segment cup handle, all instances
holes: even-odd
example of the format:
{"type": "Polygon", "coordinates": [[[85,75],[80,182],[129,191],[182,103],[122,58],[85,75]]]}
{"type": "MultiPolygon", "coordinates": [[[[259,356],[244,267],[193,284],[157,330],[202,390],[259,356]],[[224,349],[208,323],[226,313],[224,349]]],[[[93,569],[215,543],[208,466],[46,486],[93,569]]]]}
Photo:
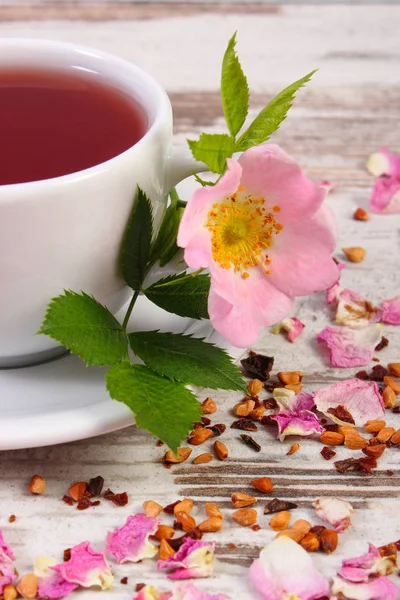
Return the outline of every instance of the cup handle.
{"type": "Polygon", "coordinates": [[[208,171],[207,166],[203,163],[199,162],[194,159],[188,146],[172,146],[167,165],[164,190],[166,194],[180,182],[191,175],[201,172],[208,171]]]}

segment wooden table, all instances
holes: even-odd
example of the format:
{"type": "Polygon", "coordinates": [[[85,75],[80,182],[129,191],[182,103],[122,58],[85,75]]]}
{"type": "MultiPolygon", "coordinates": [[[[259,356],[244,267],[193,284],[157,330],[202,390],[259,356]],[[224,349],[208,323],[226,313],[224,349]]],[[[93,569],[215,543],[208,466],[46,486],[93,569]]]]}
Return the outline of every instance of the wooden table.
{"type": "MultiPolygon", "coordinates": [[[[398,42],[400,7],[387,5],[357,6],[311,6],[193,3],[83,3],[54,2],[0,4],[0,34],[4,36],[35,36],[82,43],[131,59],[154,75],[169,92],[174,107],[176,142],[181,142],[201,131],[223,131],[218,91],[220,63],[228,38],[238,29],[238,50],[250,83],[254,112],[283,86],[317,67],[321,70],[300,94],[289,118],[274,137],[316,180],[327,179],[337,184],[328,201],[339,219],[338,259],[342,246],[361,245],[367,249],[367,258],[359,265],[350,265],[343,275],[345,285],[376,302],[399,294],[400,216],[373,216],[367,224],[351,219],[356,206],[367,208],[372,179],[363,167],[367,156],[383,145],[400,152],[400,57],[398,42]]],[[[230,450],[229,461],[195,466],[191,460],[168,471],[159,463],[163,452],[149,435],[132,427],[118,432],[77,443],[1,453],[0,465],[0,527],[15,550],[18,570],[23,573],[32,569],[32,559],[39,554],[60,556],[63,549],[87,539],[101,549],[107,530],[122,525],[127,515],[139,511],[144,500],[152,499],[164,504],[186,496],[195,498],[200,516],[204,502],[211,498],[220,504],[226,516],[223,532],[208,537],[217,539],[218,564],[213,579],[198,582],[205,590],[231,593],[232,598],[246,600],[255,598],[244,569],[273,536],[262,513],[263,498],[258,499],[260,531],[237,527],[231,519],[230,494],[235,491],[249,492],[249,482],[256,476],[270,476],[275,483],[275,496],[299,502],[298,516],[318,522],[310,506],[314,499],[331,494],[350,500],[356,509],[353,527],[341,535],[339,549],[333,556],[315,555],[315,562],[325,575],[332,576],[343,558],[365,552],[367,540],[379,545],[399,538],[400,476],[397,451],[386,452],[374,476],[338,475],[332,463],[322,460],[319,441],[299,439],[300,450],[292,456],[285,456],[294,439],[280,443],[263,427],[255,436],[263,449],[258,455],[239,441],[238,431],[228,428],[222,439],[230,450]],[[72,481],[88,479],[100,474],[115,492],[128,491],[129,505],[120,509],[105,503],[81,513],[60,501],[72,481]],[[37,472],[47,479],[46,495],[34,498],[26,492],[29,478],[37,472]],[[15,523],[7,523],[11,512],[17,516],[15,523]]],[[[314,335],[331,321],[323,293],[298,301],[296,314],[307,326],[294,345],[266,330],[255,349],[275,357],[276,370],[303,370],[306,391],[351,376],[357,369],[334,369],[328,366],[325,354],[317,346],[314,335]]],[[[151,561],[116,568],[116,583],[112,598],[131,599],[136,582],[154,582],[166,589],[166,581],[151,561]],[[129,575],[129,585],[119,585],[119,579],[129,575]]],[[[213,422],[232,423],[231,407],[240,399],[235,393],[212,393],[219,407],[213,422]]],[[[379,354],[382,363],[400,360],[400,337],[395,327],[385,327],[390,346],[379,354]]],[[[388,419],[399,429],[400,417],[388,413],[388,419]]],[[[338,458],[353,454],[344,448],[338,448],[338,458]]],[[[97,591],[80,594],[81,599],[95,598],[97,591]]],[[[212,445],[207,442],[194,456],[212,445]]],[[[201,401],[211,392],[200,392],[201,401]]]]}

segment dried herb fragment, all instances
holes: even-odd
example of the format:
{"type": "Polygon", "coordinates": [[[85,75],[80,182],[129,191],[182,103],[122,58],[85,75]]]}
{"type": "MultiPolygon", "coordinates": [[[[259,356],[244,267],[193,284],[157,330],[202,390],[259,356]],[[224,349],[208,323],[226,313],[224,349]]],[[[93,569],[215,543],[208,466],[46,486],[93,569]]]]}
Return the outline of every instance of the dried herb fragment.
{"type": "Polygon", "coordinates": [[[256,532],[260,530],[261,530],[261,526],[257,524],[256,524],[252,526],[251,529],[256,532]]]}
{"type": "Polygon", "coordinates": [[[265,399],[264,398],[263,403],[266,409],[273,410],[279,409],[278,408],[278,404],[275,398],[271,397],[272,398],[265,399]]]}
{"type": "Polygon", "coordinates": [[[400,413],[400,405],[396,406],[392,409],[392,412],[396,414],[400,413]]]}
{"type": "Polygon", "coordinates": [[[276,426],[276,421],[273,420],[270,415],[266,415],[261,418],[260,423],[265,426],[276,426]]]}
{"type": "Polygon", "coordinates": [[[374,366],[370,375],[370,379],[377,382],[383,382],[384,378],[385,377],[389,374],[388,370],[381,365],[380,364],[374,366]]]}
{"type": "Polygon", "coordinates": [[[116,494],[109,489],[108,488],[104,494],[104,498],[112,502],[117,506],[121,507],[126,505],[128,502],[128,494],[125,492],[120,493],[116,494]]]}
{"type": "Polygon", "coordinates": [[[11,523],[15,522],[16,520],[16,516],[15,514],[11,514],[8,519],[8,522],[11,523]]]}
{"type": "Polygon", "coordinates": [[[343,422],[355,425],[355,422],[350,412],[342,405],[338,405],[337,407],[333,408],[334,407],[329,408],[327,412],[343,422]]]}
{"type": "Polygon", "coordinates": [[[77,510],[85,510],[93,506],[97,506],[101,503],[100,502],[99,500],[92,502],[88,496],[82,496],[79,500],[77,506],[77,510]]]}
{"type": "Polygon", "coordinates": [[[221,435],[225,432],[226,428],[226,425],[221,423],[222,424],[216,424],[209,427],[207,428],[209,429],[214,433],[214,437],[217,437],[221,435]]]}
{"type": "Polygon", "coordinates": [[[207,426],[211,424],[211,419],[207,417],[203,416],[201,417],[202,425],[203,426],[207,426]]]}
{"type": "Polygon", "coordinates": [[[370,376],[368,374],[366,370],[359,371],[361,372],[356,373],[355,377],[362,380],[370,380],[370,376]]]}
{"type": "Polygon", "coordinates": [[[66,503],[66,504],[71,506],[74,505],[75,502],[73,498],[67,495],[65,495],[62,497],[62,501],[66,503]]]}
{"type": "Polygon", "coordinates": [[[176,505],[181,501],[178,500],[168,505],[163,508],[163,512],[167,513],[168,514],[174,514],[174,509],[176,505]]]}
{"type": "Polygon", "coordinates": [[[258,379],[262,381],[267,381],[270,376],[270,371],[272,370],[274,362],[274,358],[270,357],[260,354],[251,353],[248,358],[240,360],[242,365],[250,377],[258,379]]]}
{"type": "Polygon", "coordinates": [[[146,585],[145,583],[138,583],[135,588],[136,593],[137,592],[140,592],[146,585]]]}
{"type": "Polygon", "coordinates": [[[251,436],[244,434],[240,434],[240,436],[244,443],[253,449],[254,451],[259,452],[261,451],[261,447],[251,436]]]}
{"type": "Polygon", "coordinates": [[[121,577],[120,583],[124,585],[126,585],[128,582],[128,577],[126,576],[122,578],[121,577]]]}
{"type": "Polygon", "coordinates": [[[259,430],[256,424],[252,421],[249,419],[243,418],[236,421],[235,421],[231,424],[231,428],[254,432],[259,430]]]}
{"type": "Polygon", "coordinates": [[[384,336],[382,336],[380,341],[375,348],[375,351],[380,351],[389,345],[389,340],[384,336]]]}
{"type": "Polygon", "coordinates": [[[267,503],[264,509],[264,514],[270,514],[279,512],[283,511],[287,511],[298,508],[298,505],[292,502],[275,498],[267,503]]]}
{"type": "Polygon", "coordinates": [[[325,460],[331,460],[335,455],[336,457],[336,452],[332,449],[326,446],[324,446],[321,451],[320,453],[325,460]]]}
{"type": "Polygon", "coordinates": [[[63,560],[64,562],[68,562],[71,558],[71,550],[72,549],[68,548],[64,550],[63,555],[63,560]]]}
{"type": "Polygon", "coordinates": [[[97,476],[97,477],[90,479],[89,483],[87,487],[87,492],[93,497],[101,496],[100,495],[103,489],[104,482],[104,478],[100,476],[97,476]]]}
{"type": "Polygon", "coordinates": [[[358,458],[360,459],[351,458],[340,461],[336,461],[334,464],[335,468],[341,473],[345,473],[349,471],[364,471],[371,475],[373,469],[377,467],[377,462],[375,458],[369,457],[367,458],[358,458]]]}

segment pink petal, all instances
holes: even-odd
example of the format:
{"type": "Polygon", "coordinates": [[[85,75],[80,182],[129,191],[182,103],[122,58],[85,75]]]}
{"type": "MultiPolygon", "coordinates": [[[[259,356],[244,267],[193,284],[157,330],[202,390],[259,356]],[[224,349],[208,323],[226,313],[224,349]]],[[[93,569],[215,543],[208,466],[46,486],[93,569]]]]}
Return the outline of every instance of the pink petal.
{"type": "Polygon", "coordinates": [[[205,591],[199,589],[191,582],[186,582],[184,583],[176,583],[172,591],[172,595],[170,596],[170,600],[231,600],[227,595],[218,593],[219,594],[211,594],[205,591]]]}
{"type": "Polygon", "coordinates": [[[2,560],[0,556],[0,595],[1,595],[5,586],[13,583],[17,578],[17,576],[11,560],[7,559],[2,560]]]}
{"type": "Polygon", "coordinates": [[[214,552],[215,542],[203,542],[187,538],[174,556],[169,557],[165,560],[158,560],[157,567],[159,570],[168,569],[173,572],[167,576],[171,579],[183,579],[209,577],[213,571],[214,552]]]}
{"type": "Polygon", "coordinates": [[[321,574],[315,569],[311,556],[298,544],[289,538],[284,536],[276,539],[261,551],[259,558],[254,561],[250,568],[249,576],[251,581],[263,600],[282,600],[286,598],[298,598],[302,600],[315,600],[329,593],[329,584],[321,574]]]}
{"type": "Polygon", "coordinates": [[[137,562],[147,558],[153,558],[157,553],[157,548],[149,542],[149,537],[156,533],[159,523],[157,519],[148,517],[141,513],[129,516],[124,526],[117,528],[112,532],[108,532],[106,543],[106,552],[114,556],[118,564],[126,562],[137,562]]]}
{"type": "Polygon", "coordinates": [[[319,209],[323,202],[327,193],[325,188],[307,178],[293,158],[288,155],[276,144],[266,144],[254,147],[244,152],[240,157],[239,162],[243,169],[241,184],[252,193],[265,197],[272,206],[277,204],[280,208],[279,216],[283,223],[307,219],[319,209]]]}
{"type": "Polygon", "coordinates": [[[336,228],[334,216],[328,206],[324,205],[313,215],[309,218],[296,221],[285,224],[279,235],[274,237],[273,244],[268,253],[271,260],[269,280],[281,291],[289,296],[307,295],[327,288],[339,279],[339,270],[331,255],[336,245],[336,228]]]}
{"type": "Polygon", "coordinates": [[[300,320],[295,317],[287,317],[274,326],[271,332],[275,334],[280,333],[283,329],[287,334],[287,338],[292,344],[301,333],[305,326],[300,320]]]}
{"type": "Polygon", "coordinates": [[[342,568],[338,575],[347,581],[358,583],[362,582],[366,583],[370,580],[370,576],[374,576],[381,575],[385,576],[394,573],[398,568],[396,557],[395,555],[381,557],[378,549],[373,544],[369,544],[368,552],[365,555],[351,559],[342,560],[342,568]]]}
{"type": "Polygon", "coordinates": [[[345,424],[328,412],[330,408],[335,408],[341,405],[352,415],[356,427],[363,427],[368,420],[378,420],[383,418],[385,414],[385,407],[378,387],[376,383],[372,381],[364,381],[357,378],[351,379],[339,382],[320,388],[315,393],[314,400],[317,410],[321,412],[337,423],[345,424]]]}
{"type": "Polygon", "coordinates": [[[0,560],[4,559],[5,557],[12,561],[16,559],[15,558],[10,546],[5,542],[1,529],[0,532],[0,560]]]}
{"type": "Polygon", "coordinates": [[[400,176],[395,177],[385,177],[377,178],[372,189],[370,200],[370,206],[372,210],[378,213],[385,213],[387,214],[400,213],[400,176]]]}
{"type": "Polygon", "coordinates": [[[366,166],[369,172],[373,175],[377,177],[382,175],[391,176],[400,176],[400,156],[394,154],[389,152],[386,148],[382,148],[379,152],[372,154],[367,161],[366,166]]]}
{"type": "Polygon", "coordinates": [[[354,510],[352,506],[349,502],[333,497],[326,497],[316,500],[313,504],[317,516],[321,519],[331,524],[337,533],[341,533],[342,532],[351,525],[351,518],[354,513],[354,510]]]}
{"type": "Polygon", "coordinates": [[[68,582],[77,584],[83,587],[99,586],[103,589],[108,589],[112,587],[113,577],[108,564],[103,553],[99,553],[92,549],[89,542],[85,541],[70,549],[71,555],[69,560],[64,563],[49,567],[60,575],[63,579],[68,582]]]}
{"type": "Polygon", "coordinates": [[[381,317],[381,311],[375,307],[372,303],[366,300],[351,290],[347,289],[342,289],[338,295],[338,302],[335,320],[340,325],[358,328],[364,327],[372,323],[380,322],[381,317]]]}
{"type": "Polygon", "coordinates": [[[354,329],[347,327],[343,327],[337,328],[327,327],[316,335],[318,342],[325,342],[330,351],[330,361],[333,366],[340,367],[355,367],[367,365],[373,358],[375,348],[381,338],[383,325],[379,324],[375,324],[359,329],[354,329]]]}
{"type": "Polygon", "coordinates": [[[240,185],[240,178],[242,173],[242,169],[239,163],[231,159],[227,159],[228,168],[225,174],[215,186],[207,186],[196,189],[188,202],[181,220],[177,240],[177,245],[184,248],[187,246],[191,239],[205,227],[208,213],[214,203],[219,202],[230,196],[237,191],[240,185]]]}
{"type": "Polygon", "coordinates": [[[184,260],[189,267],[195,270],[208,267],[212,260],[211,245],[211,233],[205,229],[197,233],[189,240],[184,252],[184,260]]]}
{"type": "Polygon", "coordinates": [[[343,579],[334,577],[333,579],[332,592],[334,594],[341,594],[345,598],[351,600],[395,600],[397,599],[400,588],[386,577],[379,577],[371,580],[367,583],[352,583],[348,582],[343,579]]]}
{"type": "Polygon", "coordinates": [[[43,556],[40,556],[35,562],[34,567],[34,571],[38,578],[38,593],[39,597],[54,599],[63,598],[67,596],[78,587],[78,584],[68,582],[62,577],[60,573],[55,572],[50,568],[57,565],[57,561],[55,559],[43,556]]]}
{"type": "Polygon", "coordinates": [[[391,299],[383,301],[379,308],[381,309],[382,313],[381,320],[385,323],[397,325],[400,325],[400,295],[391,299]]]}
{"type": "Polygon", "coordinates": [[[155,587],[145,585],[147,586],[143,587],[133,599],[134,600],[169,600],[173,597],[171,593],[162,593],[157,591],[155,587]]]}
{"type": "Polygon", "coordinates": [[[284,441],[285,437],[290,435],[309,436],[315,434],[319,434],[323,433],[324,429],[320,424],[315,414],[306,410],[300,411],[296,413],[285,410],[269,417],[278,423],[278,438],[281,442],[284,441]]]}
{"type": "Polygon", "coordinates": [[[343,263],[338,263],[337,266],[339,273],[339,277],[337,281],[326,290],[326,300],[328,305],[336,303],[338,301],[339,293],[343,290],[340,286],[340,278],[342,270],[347,266],[343,263]]]}
{"type": "Polygon", "coordinates": [[[313,396],[311,394],[304,392],[300,392],[290,403],[290,410],[295,412],[304,410],[308,411],[313,409],[315,404],[313,396]]]}

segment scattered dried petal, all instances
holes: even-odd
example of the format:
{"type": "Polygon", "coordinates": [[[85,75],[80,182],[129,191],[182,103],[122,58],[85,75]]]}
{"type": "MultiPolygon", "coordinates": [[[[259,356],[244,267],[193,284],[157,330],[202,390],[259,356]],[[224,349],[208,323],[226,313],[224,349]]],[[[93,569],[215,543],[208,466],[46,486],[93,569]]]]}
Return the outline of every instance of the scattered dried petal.
{"type": "Polygon", "coordinates": [[[380,177],[375,180],[371,193],[370,200],[370,207],[375,213],[388,214],[400,213],[400,176],[395,176],[393,177],[380,177]]]}
{"type": "Polygon", "coordinates": [[[384,301],[379,307],[382,312],[381,319],[383,323],[398,325],[400,324],[400,296],[395,297],[384,301]]]}
{"type": "Polygon", "coordinates": [[[213,567],[215,542],[205,542],[193,540],[188,538],[183,543],[175,555],[165,560],[159,560],[156,567],[160,570],[167,569],[171,572],[167,577],[171,579],[184,579],[204,577],[209,577],[212,573],[213,567]]]}
{"type": "Polygon", "coordinates": [[[387,556],[382,557],[379,551],[374,545],[370,543],[367,554],[351,559],[342,560],[342,568],[338,575],[349,582],[360,583],[364,583],[368,582],[371,576],[374,577],[381,575],[385,576],[395,572],[398,568],[396,555],[397,553],[387,556]]]}
{"type": "Polygon", "coordinates": [[[390,152],[385,148],[381,148],[379,152],[374,153],[370,155],[366,163],[366,167],[369,173],[377,177],[384,175],[390,177],[400,175],[400,157],[390,152]]]}
{"type": "Polygon", "coordinates": [[[372,579],[367,583],[351,583],[339,577],[334,577],[331,592],[335,595],[341,595],[341,597],[350,600],[397,600],[399,589],[391,580],[382,576],[377,578],[372,579]]]}
{"type": "Polygon", "coordinates": [[[300,334],[305,326],[297,317],[289,318],[289,317],[284,319],[277,324],[272,328],[272,333],[279,334],[282,330],[286,332],[288,340],[293,343],[300,334]]]}
{"type": "Polygon", "coordinates": [[[90,543],[86,541],[79,544],[71,548],[71,554],[69,560],[60,564],[49,567],[59,574],[65,581],[85,587],[99,586],[102,590],[112,588],[113,578],[112,573],[103,553],[97,552],[91,548],[90,543]]]}
{"type": "Polygon", "coordinates": [[[372,359],[375,348],[381,338],[382,324],[378,323],[359,329],[354,329],[347,327],[343,327],[337,328],[327,327],[317,334],[317,341],[321,343],[326,343],[330,351],[330,361],[333,366],[340,367],[354,367],[367,365],[372,359]]]}
{"type": "Polygon", "coordinates": [[[324,497],[316,500],[313,504],[317,516],[321,519],[331,524],[334,528],[336,532],[341,533],[351,525],[351,518],[354,513],[354,510],[352,506],[349,502],[333,497],[324,497]]]}
{"type": "Polygon", "coordinates": [[[143,514],[139,513],[138,514],[129,516],[124,526],[117,528],[112,532],[108,532],[106,543],[106,552],[114,556],[118,564],[129,562],[137,562],[146,558],[153,558],[157,553],[157,548],[149,542],[149,537],[157,533],[159,521],[157,519],[147,517],[143,514]]]}

